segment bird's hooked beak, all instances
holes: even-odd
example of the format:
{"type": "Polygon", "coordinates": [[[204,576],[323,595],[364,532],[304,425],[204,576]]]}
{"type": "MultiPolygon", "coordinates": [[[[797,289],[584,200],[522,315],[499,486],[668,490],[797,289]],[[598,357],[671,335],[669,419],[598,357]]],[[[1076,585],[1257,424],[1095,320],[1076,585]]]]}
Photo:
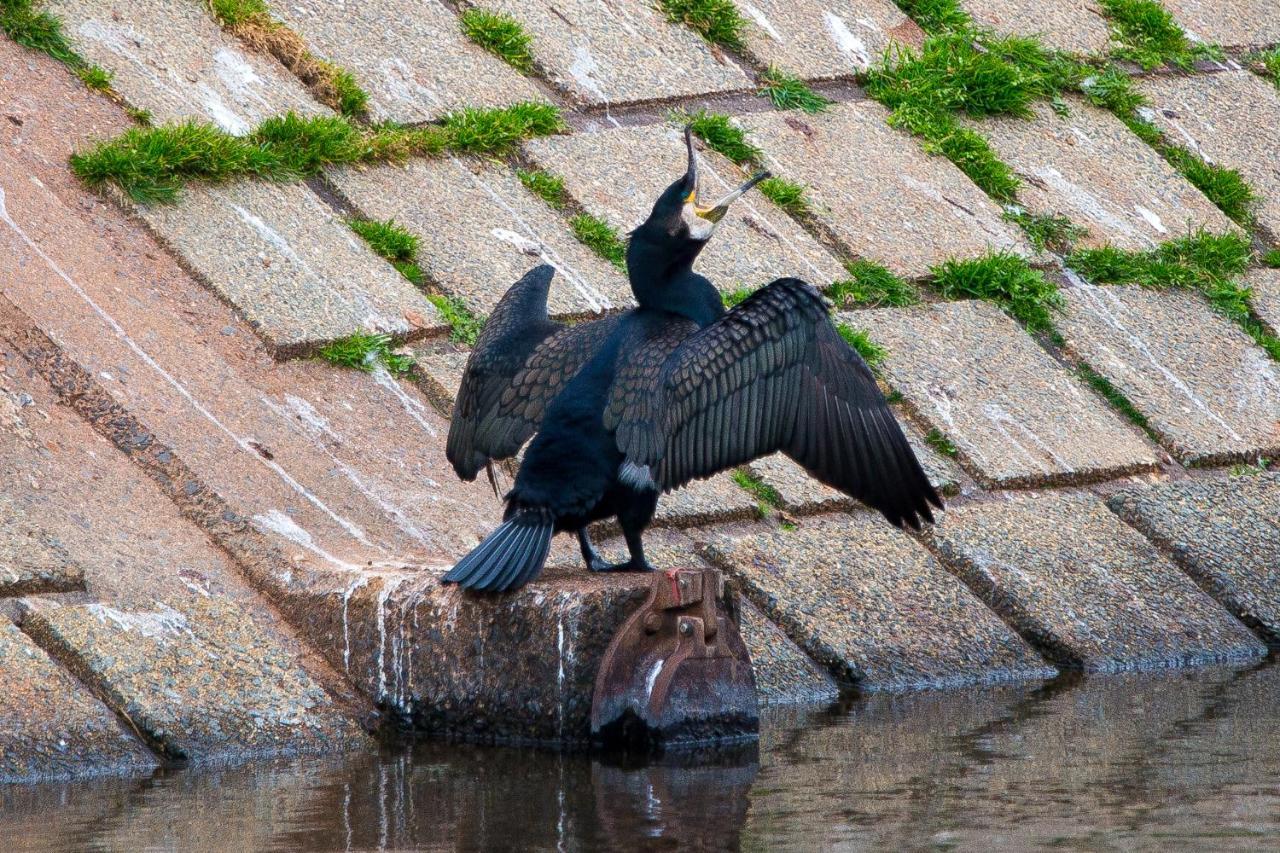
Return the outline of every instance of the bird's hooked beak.
{"type": "Polygon", "coordinates": [[[731,204],[761,181],[771,176],[766,170],[760,171],[736,188],[711,205],[700,205],[698,201],[699,193],[698,164],[690,127],[686,126],[684,131],[687,151],[688,163],[684,181],[684,186],[686,193],[684,200],[697,216],[714,224],[721,220],[731,204]]]}

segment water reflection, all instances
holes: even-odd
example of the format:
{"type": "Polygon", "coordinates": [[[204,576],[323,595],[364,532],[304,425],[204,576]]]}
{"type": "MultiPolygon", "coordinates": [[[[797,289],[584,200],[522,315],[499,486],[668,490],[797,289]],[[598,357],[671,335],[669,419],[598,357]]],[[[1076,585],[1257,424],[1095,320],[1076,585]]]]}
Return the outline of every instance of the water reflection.
{"type": "Polygon", "coordinates": [[[422,849],[506,850],[691,849],[1035,849],[1251,849],[1280,846],[1280,667],[1262,667],[1057,680],[1051,683],[896,696],[858,697],[831,709],[768,710],[759,750],[740,750],[690,762],[674,758],[639,768],[537,751],[424,743],[405,749],[340,758],[281,761],[220,770],[167,771],[142,779],[0,789],[0,836],[5,850],[186,849],[235,850],[422,849]]]}

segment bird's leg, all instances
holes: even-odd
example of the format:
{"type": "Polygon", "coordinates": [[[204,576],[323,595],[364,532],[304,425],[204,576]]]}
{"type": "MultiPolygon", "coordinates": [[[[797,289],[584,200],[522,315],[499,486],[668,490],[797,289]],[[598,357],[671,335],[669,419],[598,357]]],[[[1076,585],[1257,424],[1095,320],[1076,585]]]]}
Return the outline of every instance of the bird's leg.
{"type": "Polygon", "coordinates": [[[585,565],[592,571],[596,572],[613,570],[613,566],[606,561],[596,549],[590,540],[586,526],[582,526],[577,532],[581,552],[585,565]]]}
{"type": "Polygon", "coordinates": [[[654,572],[656,568],[649,564],[644,554],[642,540],[644,526],[634,526],[623,524],[623,530],[630,557],[629,562],[615,566],[614,571],[654,572]]]}
{"type": "Polygon", "coordinates": [[[652,519],[656,506],[658,495],[656,491],[640,491],[633,494],[632,499],[619,510],[618,518],[628,549],[630,558],[627,562],[610,565],[601,561],[599,566],[588,561],[593,571],[610,571],[643,572],[654,571],[654,567],[647,562],[643,551],[642,534],[652,519]]]}

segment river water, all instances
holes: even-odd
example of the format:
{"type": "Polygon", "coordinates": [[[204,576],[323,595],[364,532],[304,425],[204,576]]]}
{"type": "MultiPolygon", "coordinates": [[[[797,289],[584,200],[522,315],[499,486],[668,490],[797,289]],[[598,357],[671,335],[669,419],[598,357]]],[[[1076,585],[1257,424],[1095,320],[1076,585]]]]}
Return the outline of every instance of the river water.
{"type": "Polygon", "coordinates": [[[1052,682],[894,696],[872,694],[852,697],[831,708],[766,708],[759,746],[716,755],[676,756],[638,766],[542,751],[425,742],[358,755],[268,761],[231,768],[166,770],[145,778],[0,788],[0,850],[688,850],[955,850],[1280,850],[1280,666],[1273,662],[1254,667],[1091,677],[1067,676],[1052,682]]]}

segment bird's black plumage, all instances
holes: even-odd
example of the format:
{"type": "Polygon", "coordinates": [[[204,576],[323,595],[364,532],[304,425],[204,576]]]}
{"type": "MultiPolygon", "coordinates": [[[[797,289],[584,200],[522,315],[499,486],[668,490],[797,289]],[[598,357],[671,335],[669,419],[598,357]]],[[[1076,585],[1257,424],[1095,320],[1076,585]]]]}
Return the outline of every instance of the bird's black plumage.
{"type": "Polygon", "coordinates": [[[880,511],[893,525],[919,528],[941,504],[864,361],[837,333],[821,293],[797,278],[777,279],[727,313],[714,286],[691,267],[729,203],[762,176],[758,176],[714,207],[697,206],[697,159],[686,131],[690,168],[661,195],[648,219],[629,236],[628,273],[638,307],[617,316],[568,327],[547,320],[546,299],[554,270],[543,265],[514,284],[495,309],[468,363],[455,406],[446,453],[458,474],[469,481],[492,460],[511,457],[532,437],[510,493],[503,524],[446,575],[444,580],[487,592],[518,588],[540,572],[553,532],[577,531],[585,562],[593,570],[648,570],[640,537],[651,520],[659,494],[780,449],[817,478],[880,511]],[[631,560],[619,566],[606,565],[585,535],[588,523],[616,516],[626,538],[631,560]]]}

